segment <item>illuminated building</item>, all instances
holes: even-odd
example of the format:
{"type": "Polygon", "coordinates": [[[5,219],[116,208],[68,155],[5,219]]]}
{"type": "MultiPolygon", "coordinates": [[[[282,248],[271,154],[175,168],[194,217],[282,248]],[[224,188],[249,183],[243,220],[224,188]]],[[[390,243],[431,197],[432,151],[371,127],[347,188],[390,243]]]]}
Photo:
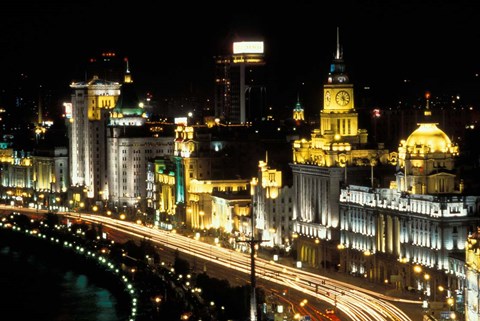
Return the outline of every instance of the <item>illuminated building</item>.
{"type": "Polygon", "coordinates": [[[286,248],[290,246],[292,208],[293,204],[292,199],[292,189],[288,186],[282,186],[282,172],[269,167],[268,162],[268,158],[264,161],[259,161],[258,172],[258,176],[253,178],[251,183],[253,192],[252,198],[256,232],[263,241],[261,246],[272,248],[276,247],[281,248],[286,248]]]}
{"type": "Polygon", "coordinates": [[[147,165],[150,159],[157,157],[169,155],[173,154],[173,136],[168,136],[160,137],[148,136],[148,131],[144,128],[124,128],[118,127],[109,128],[108,147],[108,182],[108,199],[112,206],[141,209],[145,210],[146,188],[147,165]]]}
{"type": "Polygon", "coordinates": [[[148,216],[153,218],[151,223],[155,226],[158,227],[171,230],[176,223],[177,219],[176,211],[177,207],[177,181],[179,180],[176,174],[176,163],[168,158],[163,158],[159,159],[152,159],[147,166],[147,193],[146,197],[147,203],[147,212],[148,216]]]}
{"type": "Polygon", "coordinates": [[[59,193],[66,192],[68,187],[70,186],[68,176],[68,156],[66,147],[53,147],[55,148],[41,149],[35,149],[32,159],[34,172],[34,180],[37,190],[47,190],[53,193],[59,193]]]}
{"type": "Polygon", "coordinates": [[[232,232],[231,225],[232,220],[227,219],[226,212],[220,211],[220,208],[214,206],[213,196],[215,193],[217,201],[221,198],[220,193],[229,194],[227,199],[236,195],[243,195],[239,192],[245,192],[248,188],[249,181],[245,179],[217,180],[202,180],[192,179],[188,186],[188,207],[189,215],[187,215],[187,224],[193,228],[200,229],[209,229],[211,228],[220,229],[227,232],[232,232]]]}
{"type": "MultiPolygon", "coordinates": [[[[71,84],[73,91],[71,104],[67,104],[69,115],[70,167],[71,185],[79,189],[74,193],[83,200],[87,199],[86,209],[94,205],[108,206],[118,211],[125,211],[130,214],[145,210],[147,165],[148,159],[160,156],[173,154],[173,134],[162,134],[160,138],[158,132],[151,131],[149,126],[146,126],[146,120],[142,105],[135,93],[133,82],[128,65],[128,60],[121,60],[126,68],[123,72],[123,83],[107,80],[103,80],[95,76],[89,82],[79,82],[71,84]]],[[[105,69],[100,68],[99,72],[105,69]]]]}
{"type": "Polygon", "coordinates": [[[110,112],[115,106],[120,93],[121,83],[100,79],[95,76],[89,82],[75,82],[69,86],[74,90],[71,98],[72,116],[69,123],[69,141],[70,169],[71,185],[76,186],[83,187],[87,197],[91,199],[99,197],[100,193],[104,191],[108,183],[107,170],[107,166],[106,129],[110,112]]]}
{"type": "MultiPolygon", "coordinates": [[[[246,197],[239,195],[248,190],[249,179],[256,168],[256,159],[265,152],[261,139],[257,131],[250,126],[244,125],[226,125],[215,123],[210,123],[206,125],[189,125],[190,118],[185,117],[176,119],[174,154],[168,161],[171,165],[167,171],[174,181],[175,187],[164,187],[175,191],[175,219],[177,224],[184,224],[190,228],[199,229],[212,228],[227,231],[232,225],[235,230],[235,223],[230,221],[227,225],[222,226],[225,217],[231,217],[231,211],[227,208],[221,206],[222,198],[228,203],[231,195],[238,194],[241,199],[246,197]],[[222,197],[221,193],[230,194],[222,197]]],[[[157,205],[152,200],[152,206],[159,211],[163,210],[168,211],[168,207],[157,205]]],[[[274,148],[274,139],[268,139],[269,147],[274,148]]],[[[163,183],[159,187],[156,182],[152,182],[152,186],[163,189],[163,183]]],[[[151,195],[158,202],[163,197],[151,195]]],[[[164,217],[163,213],[158,213],[158,217],[164,217]]],[[[266,135],[261,137],[267,139],[266,135]]],[[[155,177],[152,173],[151,178],[155,177]]]]}
{"type": "Polygon", "coordinates": [[[300,99],[298,99],[294,109],[293,112],[293,119],[298,122],[300,121],[304,121],[304,109],[303,109],[301,104],[299,100],[300,99]]]}
{"type": "Polygon", "coordinates": [[[226,228],[218,225],[212,217],[213,212],[211,195],[215,192],[229,192],[246,191],[248,184],[248,180],[239,178],[240,168],[248,170],[247,165],[241,158],[236,157],[236,154],[246,150],[251,142],[232,140],[232,136],[237,138],[249,128],[244,126],[234,127],[225,127],[201,125],[188,126],[186,119],[177,119],[177,126],[175,132],[175,149],[174,153],[175,171],[177,185],[176,194],[177,214],[184,219],[180,221],[192,228],[203,228],[207,227],[226,228]],[[180,208],[185,208],[182,214],[180,208]],[[211,225],[205,223],[211,221],[211,225]]]}
{"type": "MultiPolygon", "coordinates": [[[[468,237],[466,244],[466,273],[465,296],[465,321],[476,321],[480,320],[480,287],[479,289],[480,281],[480,232],[477,227],[477,230],[468,237]]],[[[456,303],[456,300],[451,303],[456,303]]]]}
{"type": "Polygon", "coordinates": [[[14,201],[16,205],[28,206],[37,204],[37,197],[38,193],[48,193],[48,197],[44,197],[45,204],[58,204],[63,199],[56,200],[66,192],[69,186],[68,156],[66,147],[41,148],[37,147],[32,154],[21,151],[16,151],[10,148],[0,148],[0,197],[3,199],[9,199],[9,202],[14,201]]]}
{"type": "Polygon", "coordinates": [[[326,267],[335,260],[329,255],[334,255],[339,239],[338,229],[340,225],[339,198],[341,185],[346,183],[363,182],[370,180],[371,185],[375,185],[374,168],[378,164],[386,164],[396,160],[396,153],[391,154],[380,145],[367,145],[367,134],[366,130],[358,128],[358,118],[354,103],[354,89],[345,70],[345,66],[339,40],[337,35],[337,50],[323,91],[324,95],[323,106],[320,115],[320,128],[314,129],[309,140],[305,139],[295,140],[293,144],[293,161],[290,165],[293,175],[294,200],[293,205],[293,231],[299,236],[296,240],[297,252],[300,260],[311,266],[317,267],[322,266],[326,267]]]}
{"type": "Polygon", "coordinates": [[[454,172],[455,159],[459,152],[458,148],[440,128],[431,120],[427,97],[427,106],[424,119],[406,140],[401,141],[398,151],[398,161],[396,173],[396,181],[392,181],[389,188],[378,188],[350,185],[341,190],[340,201],[340,245],[343,251],[340,264],[344,272],[363,275],[372,281],[391,283],[399,289],[411,288],[422,293],[426,302],[444,301],[446,293],[439,289],[447,289],[449,294],[458,296],[457,301],[463,301],[462,289],[465,285],[465,270],[464,263],[465,243],[470,231],[476,227],[480,221],[477,214],[480,196],[468,196],[463,193],[463,181],[458,179],[454,172]],[[416,265],[428,276],[428,282],[423,281],[415,272],[416,265]]]}
{"type": "MultiPolygon", "coordinates": [[[[233,245],[235,246],[236,238],[244,240],[247,235],[251,235],[251,226],[250,222],[251,208],[251,199],[250,195],[246,189],[249,182],[247,181],[244,189],[233,192],[221,191],[213,191],[211,196],[212,200],[212,227],[216,229],[220,229],[225,232],[230,234],[235,237],[232,241],[233,245]]],[[[237,246],[245,251],[248,247],[246,243],[238,243],[237,246]]]]}
{"type": "Polygon", "coordinates": [[[243,124],[255,121],[259,121],[266,118],[266,94],[264,68],[265,63],[264,58],[264,43],[260,41],[233,42],[233,54],[228,56],[215,56],[215,116],[223,120],[227,123],[238,124],[243,124]]]}
{"type": "Polygon", "coordinates": [[[147,165],[149,160],[164,156],[173,155],[173,131],[166,129],[173,126],[164,125],[161,127],[162,131],[154,131],[151,126],[146,126],[146,118],[143,106],[136,94],[133,86],[133,82],[128,68],[121,88],[121,92],[114,107],[110,112],[109,122],[107,128],[107,171],[108,183],[104,188],[100,197],[105,201],[109,201],[111,208],[121,209],[128,208],[130,212],[145,212],[147,206],[146,202],[147,184],[147,165]]]}
{"type": "Polygon", "coordinates": [[[23,151],[17,151],[10,149],[5,149],[0,151],[1,161],[1,179],[2,193],[1,197],[9,204],[23,205],[24,199],[28,199],[32,196],[25,193],[32,193],[35,188],[33,183],[34,179],[34,174],[32,157],[30,154],[23,151]]]}
{"type": "Polygon", "coordinates": [[[48,192],[48,200],[50,208],[53,209],[55,204],[56,209],[62,204],[66,203],[65,194],[69,186],[68,155],[66,147],[53,147],[55,148],[39,149],[37,148],[32,156],[33,170],[33,186],[36,192],[48,192]]]}

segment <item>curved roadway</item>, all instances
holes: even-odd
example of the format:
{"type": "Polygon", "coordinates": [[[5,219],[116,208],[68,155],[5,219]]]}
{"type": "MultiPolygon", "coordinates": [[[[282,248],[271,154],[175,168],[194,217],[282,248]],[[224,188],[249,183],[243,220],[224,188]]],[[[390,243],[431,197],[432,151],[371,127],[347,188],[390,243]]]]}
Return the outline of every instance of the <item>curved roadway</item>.
{"type": "MultiPolygon", "coordinates": [[[[294,296],[286,297],[278,290],[286,287],[296,290],[304,295],[327,304],[334,306],[352,321],[414,321],[407,314],[395,305],[395,303],[413,304],[414,308],[420,307],[421,302],[401,299],[381,294],[330,278],[280,264],[257,257],[255,261],[257,280],[262,279],[273,283],[281,287],[270,289],[273,293],[277,292],[278,300],[300,309],[303,314],[310,314],[313,321],[330,320],[321,311],[317,310],[313,304],[300,305],[293,303],[294,296]]],[[[168,248],[188,254],[196,258],[250,275],[250,255],[206,243],[169,231],[156,229],[130,222],[99,215],[58,212],[70,219],[81,219],[87,222],[102,224],[113,231],[118,231],[139,238],[148,238],[151,242],[156,243],[168,248]]],[[[28,209],[11,208],[12,211],[29,212],[35,212],[28,209]]]]}

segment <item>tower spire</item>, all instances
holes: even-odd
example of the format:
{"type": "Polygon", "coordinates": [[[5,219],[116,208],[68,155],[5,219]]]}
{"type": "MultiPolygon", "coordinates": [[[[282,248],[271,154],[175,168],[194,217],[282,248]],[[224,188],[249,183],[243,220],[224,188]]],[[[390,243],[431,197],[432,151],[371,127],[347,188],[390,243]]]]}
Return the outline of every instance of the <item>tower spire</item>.
{"type": "Polygon", "coordinates": [[[43,122],[42,115],[43,112],[42,107],[42,94],[41,89],[42,91],[42,86],[40,85],[38,101],[38,111],[37,126],[41,126],[42,122],[43,122]]]}
{"type": "Polygon", "coordinates": [[[340,44],[339,31],[339,27],[337,27],[337,45],[335,59],[341,59],[341,53],[340,44]]]}
{"type": "Polygon", "coordinates": [[[431,112],[429,104],[430,92],[426,92],[425,94],[426,102],[426,107],[424,113],[425,118],[429,117],[430,115],[431,117],[431,112]]]}
{"type": "Polygon", "coordinates": [[[127,57],[125,58],[126,66],[126,73],[130,73],[129,66],[129,62],[127,57]]]}
{"type": "Polygon", "coordinates": [[[339,27],[337,27],[336,52],[335,50],[333,61],[330,66],[330,70],[329,74],[328,83],[335,84],[346,83],[350,83],[347,75],[345,72],[345,65],[343,59],[343,51],[340,44],[340,36],[339,27]]]}
{"type": "Polygon", "coordinates": [[[133,82],[129,68],[129,62],[127,57],[125,57],[124,60],[126,64],[126,70],[124,78],[124,83],[129,83],[133,82]]]}

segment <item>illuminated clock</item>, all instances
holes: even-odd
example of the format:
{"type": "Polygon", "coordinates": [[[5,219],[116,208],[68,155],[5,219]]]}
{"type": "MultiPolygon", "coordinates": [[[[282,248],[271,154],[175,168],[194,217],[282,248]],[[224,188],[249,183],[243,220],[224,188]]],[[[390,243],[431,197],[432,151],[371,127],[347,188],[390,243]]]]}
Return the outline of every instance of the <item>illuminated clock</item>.
{"type": "Polygon", "coordinates": [[[325,105],[328,106],[330,105],[331,99],[331,95],[330,91],[326,91],[325,94],[325,105]]]}
{"type": "Polygon", "coordinates": [[[347,91],[342,90],[338,92],[335,97],[335,100],[338,105],[343,106],[347,105],[350,101],[350,96],[347,91]]]}

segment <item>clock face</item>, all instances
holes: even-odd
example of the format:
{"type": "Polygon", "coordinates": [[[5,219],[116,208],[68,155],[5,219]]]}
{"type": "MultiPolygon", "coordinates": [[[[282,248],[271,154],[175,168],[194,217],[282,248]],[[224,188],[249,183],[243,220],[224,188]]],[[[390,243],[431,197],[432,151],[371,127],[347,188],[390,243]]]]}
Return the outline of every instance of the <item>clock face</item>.
{"type": "Polygon", "coordinates": [[[330,91],[326,91],[325,94],[325,105],[328,106],[330,105],[331,99],[331,95],[330,91]]]}
{"type": "Polygon", "coordinates": [[[338,92],[335,97],[335,100],[338,105],[343,106],[347,105],[350,101],[350,97],[347,91],[342,90],[338,92]]]}

